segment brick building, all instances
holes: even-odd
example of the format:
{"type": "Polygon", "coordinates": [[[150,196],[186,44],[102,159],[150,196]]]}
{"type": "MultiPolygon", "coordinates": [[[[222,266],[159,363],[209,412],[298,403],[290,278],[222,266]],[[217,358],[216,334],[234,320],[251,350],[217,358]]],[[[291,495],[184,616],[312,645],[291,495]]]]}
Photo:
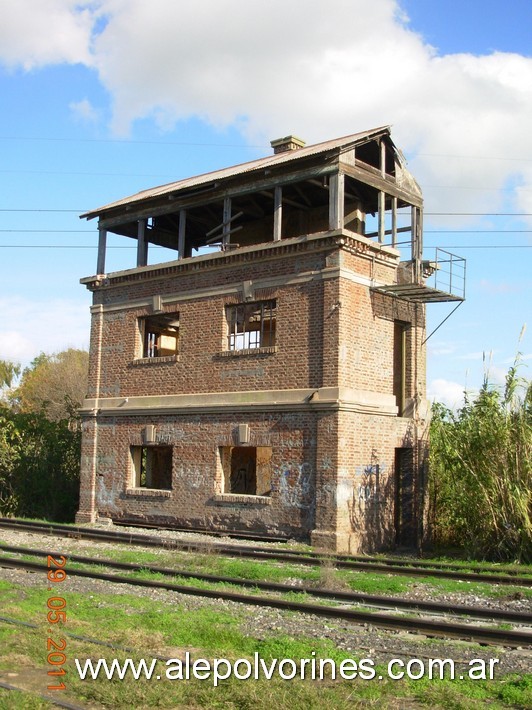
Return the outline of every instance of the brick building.
{"type": "Polygon", "coordinates": [[[422,261],[422,195],[385,127],[310,146],[292,136],[273,142],[274,155],[145,191],[83,215],[100,220],[97,274],[81,280],[93,294],[89,391],[83,407],[82,478],[79,523],[104,518],[303,539],[322,549],[354,552],[416,542],[421,532],[423,478],[428,410],[425,401],[425,303],[462,298],[427,283],[427,276],[441,272],[438,263],[422,261]],[[106,274],[106,240],[109,232],[136,240],[137,267],[106,274]],[[148,245],[165,248],[150,254],[170,256],[161,263],[148,263],[148,245]]]}

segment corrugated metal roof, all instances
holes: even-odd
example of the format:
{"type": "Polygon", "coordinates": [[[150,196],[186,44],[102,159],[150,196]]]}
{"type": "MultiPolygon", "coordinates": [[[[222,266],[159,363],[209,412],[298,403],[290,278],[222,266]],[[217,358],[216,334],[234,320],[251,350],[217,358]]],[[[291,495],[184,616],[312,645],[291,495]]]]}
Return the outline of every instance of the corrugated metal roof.
{"type": "Polygon", "coordinates": [[[188,189],[200,186],[206,183],[225,179],[239,175],[309,157],[335,149],[346,150],[360,142],[365,142],[370,138],[382,134],[390,134],[390,126],[383,126],[374,129],[315,144],[294,150],[276,154],[237,165],[151,188],[85,213],[80,216],[89,219],[96,217],[109,210],[188,189]]]}

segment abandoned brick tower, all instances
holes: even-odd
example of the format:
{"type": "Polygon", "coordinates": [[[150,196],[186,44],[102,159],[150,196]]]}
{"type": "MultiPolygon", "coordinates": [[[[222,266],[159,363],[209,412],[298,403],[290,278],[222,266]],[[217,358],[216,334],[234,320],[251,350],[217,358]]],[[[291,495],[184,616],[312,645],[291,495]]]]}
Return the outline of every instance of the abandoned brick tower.
{"type": "MultiPolygon", "coordinates": [[[[309,146],[292,136],[272,142],[274,155],[145,191],[82,215],[100,220],[97,274],[81,280],[93,294],[89,388],[83,407],[82,472],[79,523],[107,519],[303,539],[322,549],[355,552],[417,542],[422,531],[423,488],[428,410],[425,400],[425,303],[463,298],[430,282],[444,271],[441,262],[422,260],[422,195],[392,140],[388,126],[309,146]],[[111,233],[137,241],[136,268],[106,273],[106,244],[111,233]]],[[[462,260],[445,254],[456,275],[462,260]]]]}

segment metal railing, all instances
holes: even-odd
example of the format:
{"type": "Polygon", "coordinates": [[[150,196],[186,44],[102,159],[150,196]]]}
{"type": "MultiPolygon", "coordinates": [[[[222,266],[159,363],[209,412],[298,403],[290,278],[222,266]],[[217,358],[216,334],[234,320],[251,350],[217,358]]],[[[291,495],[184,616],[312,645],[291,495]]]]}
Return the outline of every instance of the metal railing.
{"type": "Polygon", "coordinates": [[[422,265],[423,272],[426,277],[425,281],[426,285],[444,292],[465,299],[466,275],[466,259],[440,248],[436,247],[434,260],[423,260],[422,265]]]}

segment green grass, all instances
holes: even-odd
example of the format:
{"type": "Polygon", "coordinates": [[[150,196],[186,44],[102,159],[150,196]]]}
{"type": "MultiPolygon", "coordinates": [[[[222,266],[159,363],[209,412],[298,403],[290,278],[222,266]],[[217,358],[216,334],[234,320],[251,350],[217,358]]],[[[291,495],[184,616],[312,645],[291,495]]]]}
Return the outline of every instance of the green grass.
{"type": "Polygon", "coordinates": [[[0,687],[0,710],[46,710],[54,708],[55,706],[48,702],[28,693],[15,691],[9,691],[0,687]]]}
{"type": "MultiPolygon", "coordinates": [[[[339,649],[330,641],[276,633],[263,633],[259,639],[247,633],[245,612],[204,607],[187,610],[182,606],[128,594],[91,595],[70,592],[65,585],[61,593],[67,601],[67,626],[53,629],[52,637],[59,638],[62,632],[81,634],[134,648],[134,652],[126,654],[67,637],[67,690],[61,699],[84,703],[96,703],[111,708],[218,708],[226,710],[263,710],[280,709],[311,710],[377,707],[389,708],[425,706],[435,710],[441,708],[477,708],[488,703],[491,708],[527,707],[531,700],[532,677],[509,677],[490,681],[421,681],[363,680],[283,681],[277,677],[271,681],[224,681],[215,689],[209,681],[142,681],[132,682],[79,680],[73,664],[73,658],[151,658],[154,653],[174,656],[188,649],[195,658],[252,658],[256,651],[267,661],[276,658],[311,658],[313,653],[319,658],[333,658],[337,663],[347,658],[369,657],[368,651],[350,652],[339,649]]],[[[0,669],[30,664],[35,668],[46,668],[46,638],[49,634],[45,620],[46,604],[49,595],[43,579],[43,589],[17,587],[2,582],[5,615],[40,625],[38,630],[0,626],[0,669]]],[[[0,697],[0,708],[40,709],[48,706],[32,696],[17,697],[3,693],[0,697]]],[[[432,657],[448,657],[438,644],[432,644],[432,657]]],[[[470,655],[475,658],[478,648],[472,645],[470,655]]],[[[386,676],[385,669],[379,667],[376,674],[386,676]]],[[[466,647],[461,645],[460,656],[464,657],[466,647]]]]}
{"type": "MultiPolygon", "coordinates": [[[[118,575],[173,581],[178,584],[208,589],[240,590],[226,583],[214,584],[179,576],[179,569],[192,573],[219,575],[249,581],[262,581],[285,582],[297,580],[305,586],[330,589],[349,590],[358,593],[382,595],[401,595],[418,586],[422,586],[437,593],[473,594],[480,597],[500,599],[516,595],[525,599],[532,599],[532,588],[520,587],[512,585],[499,585],[488,582],[469,582],[430,576],[430,570],[427,570],[427,577],[410,577],[406,568],[404,574],[394,575],[384,573],[336,570],[328,560],[316,567],[242,559],[232,559],[213,554],[179,553],[165,553],[161,556],[151,552],[114,549],[109,550],[96,547],[83,551],[86,557],[94,556],[95,564],[104,565],[106,559],[133,563],[139,565],[169,567],[177,570],[174,578],[147,572],[133,573],[117,570],[118,575]]],[[[86,564],[69,563],[69,568],[90,569],[86,564]]],[[[250,588],[249,593],[262,593],[250,588]]],[[[25,555],[24,559],[35,559],[25,555]]],[[[43,558],[37,558],[41,563],[43,558]]]]}

